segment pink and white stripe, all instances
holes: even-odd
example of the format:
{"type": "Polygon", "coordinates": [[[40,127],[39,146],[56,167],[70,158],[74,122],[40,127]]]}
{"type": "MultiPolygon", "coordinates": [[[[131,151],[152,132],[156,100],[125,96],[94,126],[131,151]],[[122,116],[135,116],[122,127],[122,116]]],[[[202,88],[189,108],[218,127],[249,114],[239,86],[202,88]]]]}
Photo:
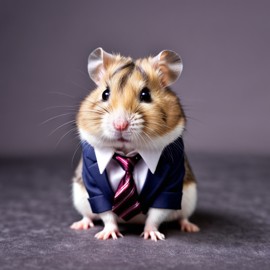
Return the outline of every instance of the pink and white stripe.
{"type": "Polygon", "coordinates": [[[114,197],[114,203],[112,209],[112,211],[120,217],[127,221],[133,217],[141,212],[141,208],[138,199],[138,195],[135,183],[132,175],[135,163],[139,160],[139,157],[137,156],[133,158],[126,158],[115,154],[114,158],[126,172],[124,176],[121,180],[114,197]]]}

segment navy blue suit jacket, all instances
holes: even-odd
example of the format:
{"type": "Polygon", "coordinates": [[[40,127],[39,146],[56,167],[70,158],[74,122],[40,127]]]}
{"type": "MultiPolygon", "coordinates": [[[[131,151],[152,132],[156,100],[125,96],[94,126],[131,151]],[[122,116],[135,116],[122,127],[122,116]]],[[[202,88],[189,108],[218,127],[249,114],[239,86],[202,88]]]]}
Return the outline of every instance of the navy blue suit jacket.
{"type": "MultiPolygon", "coordinates": [[[[154,174],[153,175],[149,169],[145,183],[139,195],[139,201],[140,201],[143,213],[147,213],[149,207],[171,209],[181,209],[183,179],[185,174],[184,159],[184,147],[182,139],[178,138],[177,140],[166,147],[163,151],[154,174]]],[[[82,144],[83,156],[83,180],[87,191],[89,195],[89,200],[93,213],[101,213],[112,209],[114,194],[114,192],[110,185],[106,171],[100,174],[94,150],[95,149],[86,142],[82,144]]]]}

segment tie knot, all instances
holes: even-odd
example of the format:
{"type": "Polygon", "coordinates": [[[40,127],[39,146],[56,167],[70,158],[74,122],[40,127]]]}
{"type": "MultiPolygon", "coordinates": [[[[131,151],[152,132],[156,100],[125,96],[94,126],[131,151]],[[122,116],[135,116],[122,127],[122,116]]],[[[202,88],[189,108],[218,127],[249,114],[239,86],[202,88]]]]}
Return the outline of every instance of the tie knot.
{"type": "Polygon", "coordinates": [[[140,157],[140,155],[138,154],[132,157],[126,157],[116,154],[115,154],[113,158],[118,162],[123,169],[125,171],[131,173],[133,172],[135,164],[139,161],[140,157]]]}

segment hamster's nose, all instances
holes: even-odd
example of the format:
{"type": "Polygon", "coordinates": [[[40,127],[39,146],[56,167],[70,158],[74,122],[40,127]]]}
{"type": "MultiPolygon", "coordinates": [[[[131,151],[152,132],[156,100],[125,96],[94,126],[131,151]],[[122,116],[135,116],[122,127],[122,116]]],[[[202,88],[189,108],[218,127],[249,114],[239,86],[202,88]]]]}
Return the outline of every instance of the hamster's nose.
{"type": "Polygon", "coordinates": [[[128,121],[123,119],[118,119],[114,121],[113,120],[113,125],[116,130],[119,131],[123,131],[127,129],[129,125],[128,121]]]}

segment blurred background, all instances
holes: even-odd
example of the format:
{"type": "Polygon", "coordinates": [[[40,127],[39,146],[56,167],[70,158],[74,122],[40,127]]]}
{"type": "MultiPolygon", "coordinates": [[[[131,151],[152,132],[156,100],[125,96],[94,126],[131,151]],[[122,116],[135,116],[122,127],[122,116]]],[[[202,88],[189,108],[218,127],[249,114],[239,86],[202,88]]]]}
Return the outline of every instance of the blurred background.
{"type": "Polygon", "coordinates": [[[80,152],[78,145],[79,141],[73,122],[80,102],[94,86],[87,74],[87,60],[89,53],[97,47],[102,47],[109,52],[117,52],[135,58],[156,54],[165,49],[170,49],[179,53],[184,60],[184,70],[179,81],[172,86],[179,96],[184,106],[188,119],[187,131],[184,136],[187,150],[193,152],[260,154],[270,153],[270,90],[270,18],[269,14],[270,2],[261,0],[256,1],[244,0],[213,1],[208,0],[134,1],[116,0],[112,1],[94,0],[90,1],[52,0],[41,1],[31,0],[22,1],[0,0],[0,157],[71,156],[80,152]]]}
{"type": "Polygon", "coordinates": [[[201,269],[203,264],[205,269],[269,269],[270,231],[270,180],[270,24],[270,0],[264,0],[111,0],[0,0],[0,214],[0,260],[1,270],[26,269],[89,269],[89,264],[94,269],[104,269],[104,265],[109,265],[111,269],[167,269],[201,269]],[[185,145],[198,181],[199,195],[198,207],[191,220],[201,227],[201,234],[182,234],[177,226],[171,228],[165,224],[164,232],[168,240],[150,251],[149,246],[137,240],[142,229],[126,228],[123,233],[128,236],[116,242],[109,242],[103,245],[91,240],[100,229],[101,223],[88,232],[77,233],[69,229],[69,225],[82,217],[72,207],[71,190],[71,178],[80,154],[80,144],[74,123],[79,104],[95,86],[87,74],[87,57],[96,47],[102,47],[105,51],[118,53],[135,58],[158,54],[161,50],[168,49],[176,51],[183,59],[184,69],[181,77],[172,87],[181,100],[188,118],[187,130],[184,135],[185,145]],[[127,252],[123,257],[123,246],[127,252]]]}

